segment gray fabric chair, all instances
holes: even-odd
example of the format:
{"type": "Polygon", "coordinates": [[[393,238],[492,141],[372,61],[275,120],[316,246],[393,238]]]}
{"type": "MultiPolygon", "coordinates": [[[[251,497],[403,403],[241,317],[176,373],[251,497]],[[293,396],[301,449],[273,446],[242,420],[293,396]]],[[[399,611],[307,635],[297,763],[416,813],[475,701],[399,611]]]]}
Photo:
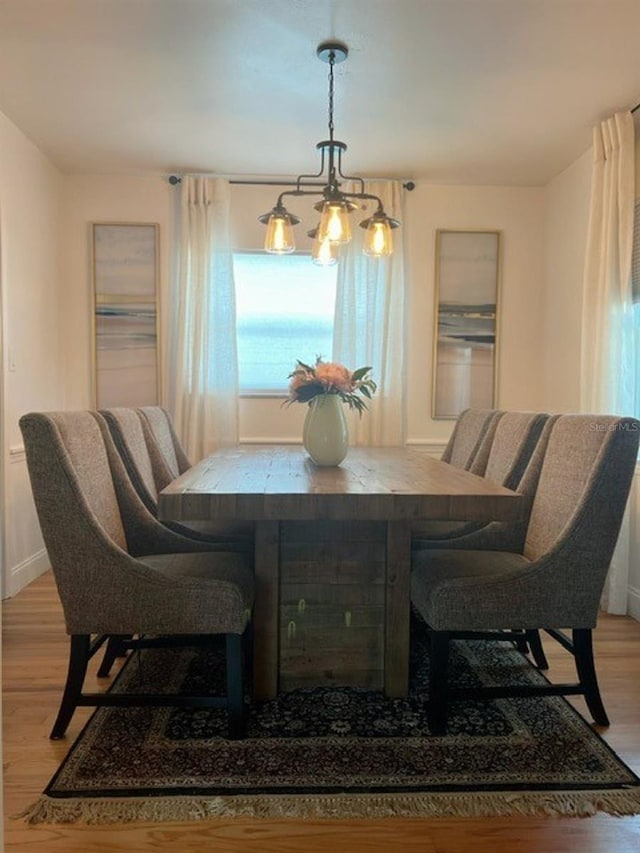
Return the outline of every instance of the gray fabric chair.
{"type": "MultiPolygon", "coordinates": [[[[137,409],[141,422],[149,456],[156,495],[153,500],[157,505],[157,494],[174,480],[192,466],[175,432],[169,413],[161,406],[149,406],[137,409]]],[[[189,535],[200,534],[205,537],[231,537],[244,540],[248,543],[254,543],[254,525],[250,522],[226,519],[222,521],[195,521],[180,525],[190,531],[189,535]]]]}
{"type": "MultiPolygon", "coordinates": [[[[550,415],[531,412],[505,412],[493,419],[469,470],[507,488],[517,490],[542,433],[543,428],[550,415]]],[[[414,524],[412,528],[412,545],[413,549],[447,547],[450,540],[470,534],[488,525],[481,523],[434,521],[425,521],[414,524]]],[[[475,547],[472,545],[466,545],[462,547],[475,547]]]]}
{"type": "Polygon", "coordinates": [[[445,731],[448,705],[450,699],[488,696],[582,694],[597,725],[609,724],[597,683],[592,647],[592,630],[596,623],[600,598],[621,523],[637,458],[640,421],[609,416],[566,415],[555,418],[550,428],[523,548],[519,552],[487,550],[422,550],[414,555],[412,573],[412,602],[429,627],[431,671],[428,716],[433,733],[445,731]],[[448,685],[447,668],[450,640],[459,636],[493,640],[506,636],[498,631],[515,626],[532,632],[541,628],[574,654],[579,683],[538,687],[459,689],[448,685]],[[572,640],[562,632],[561,628],[572,630],[572,640]]]}
{"type": "MultiPolygon", "coordinates": [[[[476,459],[484,442],[483,453],[486,453],[486,449],[491,443],[496,423],[503,414],[500,410],[468,408],[459,415],[449,440],[441,457],[442,461],[466,470],[470,470],[476,459]]],[[[475,471],[482,475],[485,471],[475,471]]]]}
{"type": "MultiPolygon", "coordinates": [[[[121,456],[130,478],[142,501],[150,512],[157,518],[158,512],[158,492],[172,480],[167,480],[171,470],[153,459],[150,449],[160,452],[154,443],[145,433],[148,429],[143,418],[136,409],[126,408],[115,408],[99,412],[106,421],[114,443],[121,456]]],[[[251,524],[226,520],[220,523],[206,522],[193,524],[170,522],[163,522],[166,526],[182,535],[205,543],[213,541],[223,543],[231,550],[253,551],[253,530],[251,524]]],[[[167,436],[171,436],[170,421],[166,418],[167,436]]],[[[164,419],[164,410],[158,409],[164,419]]]]}
{"type": "Polygon", "coordinates": [[[131,483],[103,419],[95,412],[71,412],[63,413],[30,413],[20,419],[31,483],[42,532],[56,582],[71,643],[68,674],[60,709],[51,733],[52,739],[63,737],[77,705],[172,705],[228,708],[232,736],[242,733],[245,714],[243,678],[243,637],[249,625],[254,593],[253,567],[249,554],[229,552],[225,545],[202,545],[165,528],[144,507],[131,483]],[[166,644],[172,638],[182,643],[198,634],[201,640],[221,634],[225,636],[227,697],[82,693],[88,661],[108,637],[123,637],[122,642],[140,646],[166,644]]]}

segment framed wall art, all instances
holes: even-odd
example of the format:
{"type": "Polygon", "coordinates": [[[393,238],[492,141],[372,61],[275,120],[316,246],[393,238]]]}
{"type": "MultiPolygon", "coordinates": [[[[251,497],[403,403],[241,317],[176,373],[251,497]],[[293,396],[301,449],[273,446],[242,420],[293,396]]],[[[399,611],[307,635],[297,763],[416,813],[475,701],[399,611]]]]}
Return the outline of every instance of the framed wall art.
{"type": "Polygon", "coordinates": [[[125,407],[156,405],[159,401],[158,303],[158,224],[94,223],[92,227],[93,286],[94,302],[94,395],[96,408],[125,407]]]}
{"type": "Polygon", "coordinates": [[[432,415],[434,419],[454,419],[467,407],[492,408],[496,406],[498,318],[501,235],[496,231],[474,231],[438,230],[436,236],[435,319],[432,415]]]}

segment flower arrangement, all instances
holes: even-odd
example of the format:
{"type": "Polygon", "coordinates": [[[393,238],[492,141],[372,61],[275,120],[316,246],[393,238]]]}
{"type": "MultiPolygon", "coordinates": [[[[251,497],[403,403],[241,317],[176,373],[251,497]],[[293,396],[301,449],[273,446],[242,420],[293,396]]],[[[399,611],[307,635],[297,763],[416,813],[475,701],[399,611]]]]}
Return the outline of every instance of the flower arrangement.
{"type": "Polygon", "coordinates": [[[366,403],[359,394],[370,400],[378,387],[369,374],[372,367],[362,367],[352,372],[342,365],[334,362],[325,362],[319,355],[313,367],[297,359],[296,367],[290,375],[289,396],[284,405],[290,405],[295,402],[310,403],[315,397],[325,394],[335,394],[351,408],[357,410],[360,415],[367,409],[366,403]]]}

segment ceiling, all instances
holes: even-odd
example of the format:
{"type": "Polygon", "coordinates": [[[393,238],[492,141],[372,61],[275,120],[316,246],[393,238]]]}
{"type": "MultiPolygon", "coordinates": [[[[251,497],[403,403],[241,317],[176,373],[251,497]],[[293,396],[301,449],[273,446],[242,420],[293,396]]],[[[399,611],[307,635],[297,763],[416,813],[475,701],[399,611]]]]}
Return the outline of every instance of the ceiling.
{"type": "Polygon", "coordinates": [[[317,43],[331,37],[345,41],[351,50],[347,61],[336,67],[336,137],[349,143],[344,170],[365,176],[390,176],[444,183],[524,185],[544,184],[589,148],[594,122],[640,101],[640,0],[96,0],[0,0],[0,108],[62,171],[77,173],[211,172],[231,176],[284,176],[316,171],[319,162],[314,143],[327,136],[327,66],[315,57],[317,43]]]}

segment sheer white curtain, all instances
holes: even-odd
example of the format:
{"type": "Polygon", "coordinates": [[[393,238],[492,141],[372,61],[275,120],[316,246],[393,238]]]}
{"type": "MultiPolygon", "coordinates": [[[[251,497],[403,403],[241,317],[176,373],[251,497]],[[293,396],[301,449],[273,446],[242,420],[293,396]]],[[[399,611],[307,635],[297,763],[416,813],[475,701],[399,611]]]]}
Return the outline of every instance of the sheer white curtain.
{"type": "MultiPolygon", "coordinates": [[[[637,338],[634,329],[634,317],[631,287],[631,260],[633,241],[634,199],[634,126],[631,112],[623,112],[614,115],[594,129],[594,157],[588,237],[584,272],[581,381],[581,405],[584,412],[634,414],[635,375],[638,370],[637,338]]],[[[602,605],[610,612],[625,614],[627,609],[629,566],[629,524],[625,519],[605,588],[602,605]]]]}
{"type": "MultiPolygon", "coordinates": [[[[353,417],[350,423],[350,439],[353,444],[382,445],[402,445],[405,439],[405,292],[403,248],[402,243],[403,227],[394,231],[394,252],[390,257],[378,259],[362,255],[363,231],[354,220],[353,237],[339,263],[337,284],[333,347],[333,359],[352,369],[370,365],[378,388],[374,399],[368,403],[369,410],[361,418],[353,417]]],[[[402,199],[403,190],[400,182],[367,182],[364,190],[380,197],[387,214],[404,222],[402,199]]],[[[368,202],[365,217],[375,212],[376,202],[368,202]]]]}
{"type": "Polygon", "coordinates": [[[223,179],[184,177],[181,184],[176,277],[169,331],[170,336],[169,403],[178,433],[191,459],[199,460],[221,445],[238,443],[238,378],[233,261],[229,237],[229,218],[230,198],[228,182],[223,179]]]}

